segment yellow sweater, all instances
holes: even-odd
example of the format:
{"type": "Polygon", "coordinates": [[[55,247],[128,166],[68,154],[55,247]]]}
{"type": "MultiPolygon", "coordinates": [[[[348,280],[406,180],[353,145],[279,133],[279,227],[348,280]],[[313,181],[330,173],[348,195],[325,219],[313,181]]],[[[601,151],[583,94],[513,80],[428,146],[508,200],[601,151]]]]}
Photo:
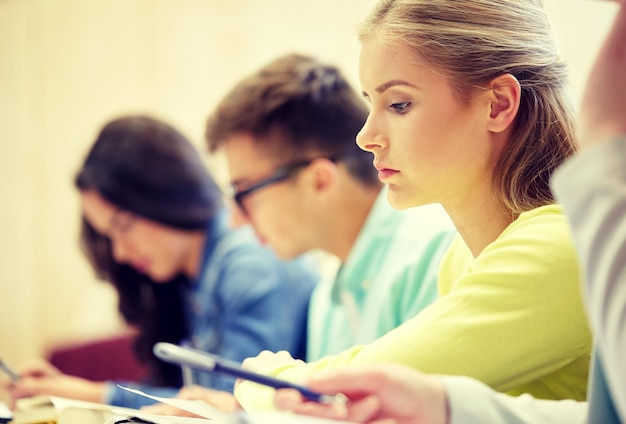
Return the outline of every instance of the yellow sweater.
{"type": "MultiPolygon", "coordinates": [[[[439,274],[440,298],[416,316],[372,343],[355,347],[338,354],[304,365],[291,364],[268,370],[261,370],[265,374],[305,384],[307,377],[312,371],[361,364],[387,362],[400,363],[428,373],[471,376],[498,390],[512,394],[529,393],[538,398],[583,400],[586,395],[588,369],[591,349],[591,336],[582,302],[579,267],[569,227],[559,205],[549,205],[522,214],[475,259],[460,237],[455,240],[443,260],[439,274]]],[[[272,409],[273,391],[247,381],[236,388],[235,397],[245,409],[272,409]]]]}

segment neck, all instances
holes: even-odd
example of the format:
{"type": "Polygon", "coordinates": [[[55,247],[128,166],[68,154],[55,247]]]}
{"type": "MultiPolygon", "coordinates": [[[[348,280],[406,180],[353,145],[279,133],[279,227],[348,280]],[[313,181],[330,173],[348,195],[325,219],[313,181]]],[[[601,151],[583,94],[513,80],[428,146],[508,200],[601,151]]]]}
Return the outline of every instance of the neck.
{"type": "Polygon", "coordinates": [[[322,249],[338,257],[342,263],[346,261],[363,226],[373,206],[376,199],[380,192],[380,188],[372,188],[364,187],[355,182],[346,183],[341,195],[336,198],[336,203],[334,208],[327,208],[330,214],[325,221],[331,224],[326,227],[326,231],[320,234],[322,238],[322,249]]]}
{"type": "Polygon", "coordinates": [[[513,222],[515,218],[511,213],[506,213],[500,210],[493,196],[487,195],[482,197],[474,195],[468,198],[466,202],[456,205],[443,205],[449,215],[454,223],[457,230],[472,253],[473,257],[477,257],[484,249],[484,248],[497,239],[507,226],[513,222]]]}

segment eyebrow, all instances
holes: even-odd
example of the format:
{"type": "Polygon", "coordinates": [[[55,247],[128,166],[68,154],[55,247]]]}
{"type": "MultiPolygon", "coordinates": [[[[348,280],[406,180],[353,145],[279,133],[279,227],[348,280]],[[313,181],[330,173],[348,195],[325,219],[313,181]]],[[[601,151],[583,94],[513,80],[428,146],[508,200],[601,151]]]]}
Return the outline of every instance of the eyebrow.
{"type": "MultiPolygon", "coordinates": [[[[392,80],[382,84],[375,89],[376,93],[382,94],[389,89],[398,86],[402,86],[414,88],[418,88],[417,86],[408,82],[404,80],[392,80]]],[[[364,91],[362,91],[362,95],[365,97],[369,97],[369,95],[364,91]]]]}

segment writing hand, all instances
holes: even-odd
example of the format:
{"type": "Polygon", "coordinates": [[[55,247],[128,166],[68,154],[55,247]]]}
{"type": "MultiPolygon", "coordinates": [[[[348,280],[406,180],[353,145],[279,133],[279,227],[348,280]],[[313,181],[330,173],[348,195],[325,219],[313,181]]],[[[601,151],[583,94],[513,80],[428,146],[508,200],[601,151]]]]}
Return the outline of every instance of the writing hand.
{"type": "Polygon", "coordinates": [[[22,377],[18,380],[10,383],[7,388],[9,394],[13,405],[17,399],[39,395],[49,395],[95,402],[101,402],[104,391],[104,384],[100,382],[94,382],[78,377],[66,375],[62,373],[56,368],[43,359],[35,359],[23,363],[15,368],[22,377]]]}
{"type": "Polygon", "coordinates": [[[290,410],[296,413],[326,418],[368,423],[425,424],[444,424],[448,423],[447,398],[443,385],[436,376],[429,376],[406,367],[395,365],[380,364],[366,367],[349,367],[341,369],[321,372],[312,375],[308,384],[310,389],[324,393],[343,393],[351,400],[346,406],[326,405],[307,401],[296,391],[288,389],[278,391],[275,398],[275,406],[282,410],[290,410]]]}

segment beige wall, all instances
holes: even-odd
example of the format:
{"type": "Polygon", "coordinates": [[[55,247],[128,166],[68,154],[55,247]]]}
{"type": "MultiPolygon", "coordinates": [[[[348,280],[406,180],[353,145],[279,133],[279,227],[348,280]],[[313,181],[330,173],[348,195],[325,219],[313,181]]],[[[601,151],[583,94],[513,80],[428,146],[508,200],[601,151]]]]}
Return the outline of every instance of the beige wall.
{"type": "MultiPolygon", "coordinates": [[[[46,345],[55,341],[115,331],[119,328],[113,295],[106,285],[95,281],[77,246],[78,200],[72,185],[72,177],[99,127],[112,116],[130,112],[156,113],[179,127],[202,149],[203,121],[213,104],[231,84],[275,56],[289,51],[309,52],[340,65],[357,85],[356,61],[358,50],[353,28],[375,0],[38,0],[0,0],[0,249],[0,356],[13,363],[41,353],[46,345]]],[[[572,66],[574,87],[577,96],[596,48],[615,9],[614,5],[582,0],[545,0],[564,54],[572,66]]]]}

